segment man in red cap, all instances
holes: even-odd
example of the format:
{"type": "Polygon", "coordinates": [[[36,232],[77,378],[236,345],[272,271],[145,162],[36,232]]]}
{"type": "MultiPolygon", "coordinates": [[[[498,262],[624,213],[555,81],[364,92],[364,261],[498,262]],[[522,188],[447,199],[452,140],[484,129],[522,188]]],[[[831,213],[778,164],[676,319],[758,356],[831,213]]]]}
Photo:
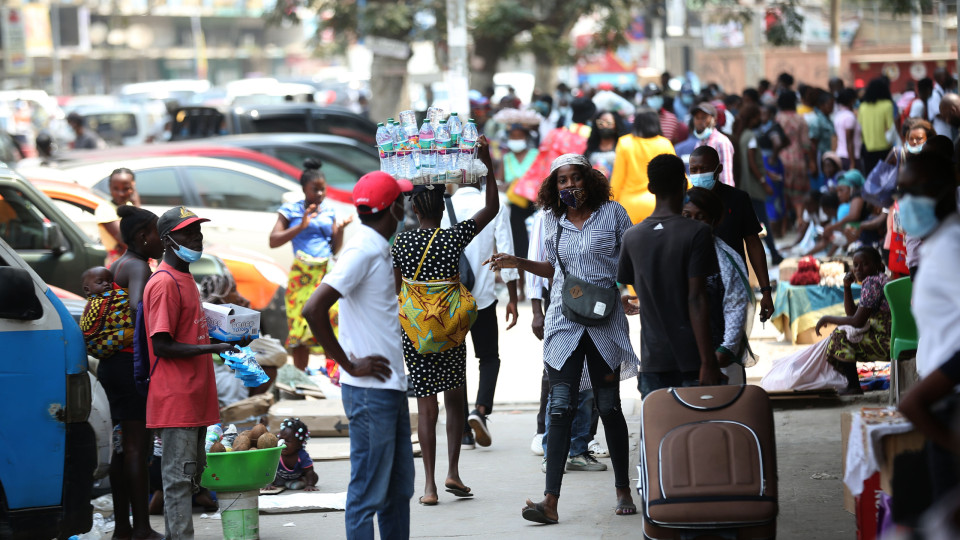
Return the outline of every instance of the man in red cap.
{"type": "Polygon", "coordinates": [[[336,264],[304,307],[302,313],[327,355],[340,365],[343,405],[349,421],[351,476],[346,499],[345,524],[348,539],[374,539],[373,519],[376,514],[382,538],[409,538],[409,503],[414,491],[414,470],[401,330],[398,313],[397,292],[389,241],[403,221],[404,212],[401,194],[414,188],[409,181],[395,179],[387,173],[377,171],[362,176],[352,191],[361,226],[340,253],[336,264]],[[339,300],[339,340],[330,323],[329,310],[339,300]]]}
{"type": "Polygon", "coordinates": [[[162,262],[146,284],[142,301],[151,372],[147,403],[147,428],[158,430],[163,443],[162,470],[166,539],[193,538],[192,495],[199,488],[200,478],[205,466],[205,428],[220,421],[215,377],[211,355],[232,349],[233,345],[225,343],[211,344],[198,290],[188,265],[201,257],[203,237],[200,224],[209,220],[201,218],[181,205],[167,211],[158,219],[158,228],[165,250],[162,262]]]}

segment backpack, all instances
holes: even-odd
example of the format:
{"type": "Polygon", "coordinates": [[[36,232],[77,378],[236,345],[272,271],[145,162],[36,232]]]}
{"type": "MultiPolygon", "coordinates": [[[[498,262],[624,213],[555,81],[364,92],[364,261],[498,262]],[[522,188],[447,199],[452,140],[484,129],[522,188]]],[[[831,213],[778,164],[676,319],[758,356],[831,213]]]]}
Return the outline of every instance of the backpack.
{"type": "MultiPolygon", "coordinates": [[[[901,111],[900,116],[897,123],[898,131],[901,130],[906,121],[910,118],[910,113],[914,103],[918,101],[923,102],[920,98],[915,98],[901,111]]],[[[924,102],[924,115],[926,115],[926,105],[924,102]]],[[[920,117],[924,119],[926,118],[920,117]]]]}
{"type": "MultiPolygon", "coordinates": [[[[142,297],[137,306],[137,313],[135,321],[133,340],[134,356],[133,362],[135,387],[140,394],[144,396],[148,395],[149,383],[159,361],[158,356],[150,366],[149,341],[149,336],[146,328],[142,297]]],[[[164,273],[173,278],[172,274],[165,270],[158,270],[149,277],[147,282],[159,273],[164,273]]],[[[179,284],[174,280],[176,286],[182,302],[182,293],[180,293],[179,284]]]]}

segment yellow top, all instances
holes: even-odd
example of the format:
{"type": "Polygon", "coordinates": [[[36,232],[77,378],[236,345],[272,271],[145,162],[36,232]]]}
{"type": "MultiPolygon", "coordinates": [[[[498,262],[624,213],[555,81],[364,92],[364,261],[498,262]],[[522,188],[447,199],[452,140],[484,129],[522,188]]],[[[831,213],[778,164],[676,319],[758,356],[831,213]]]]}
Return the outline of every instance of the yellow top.
{"type": "Polygon", "coordinates": [[[650,161],[659,154],[675,154],[674,146],[663,136],[641,138],[634,135],[625,135],[618,140],[611,182],[613,198],[625,208],[634,224],[638,223],[650,215],[653,211],[655,204],[655,196],[648,191],[648,183],[647,168],[650,161]]]}
{"type": "Polygon", "coordinates": [[[890,149],[891,145],[886,138],[886,133],[893,125],[893,102],[885,99],[870,103],[861,103],[857,114],[861,129],[862,140],[867,151],[872,152],[890,149]]]}

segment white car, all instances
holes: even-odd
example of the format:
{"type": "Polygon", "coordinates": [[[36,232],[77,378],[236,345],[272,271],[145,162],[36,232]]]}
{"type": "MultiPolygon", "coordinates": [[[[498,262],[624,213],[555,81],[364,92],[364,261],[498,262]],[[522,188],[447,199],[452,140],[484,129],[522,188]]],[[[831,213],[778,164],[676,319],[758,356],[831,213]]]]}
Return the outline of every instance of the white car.
{"type": "MultiPolygon", "coordinates": [[[[277,211],[282,203],[302,199],[303,193],[298,183],[254,167],[219,159],[183,156],[163,156],[92,164],[74,163],[65,165],[58,171],[42,167],[19,171],[28,178],[46,179],[54,175],[59,181],[66,177],[109,198],[108,178],[112,171],[123,166],[134,171],[142,206],[159,215],[173,206],[184,205],[211,222],[203,226],[205,244],[247,248],[272,257],[282,268],[289,268],[293,260],[292,248],[288,244],[274,249],[270,249],[268,238],[277,220],[277,211]]],[[[335,209],[339,220],[357,213],[352,205],[328,199],[335,209]]],[[[353,224],[344,231],[349,237],[353,224]]]]}

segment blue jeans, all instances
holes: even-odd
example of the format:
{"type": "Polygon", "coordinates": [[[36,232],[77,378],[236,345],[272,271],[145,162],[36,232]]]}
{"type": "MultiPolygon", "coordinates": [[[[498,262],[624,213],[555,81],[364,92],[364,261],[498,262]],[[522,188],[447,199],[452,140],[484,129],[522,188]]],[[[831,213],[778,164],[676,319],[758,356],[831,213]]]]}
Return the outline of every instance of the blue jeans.
{"type": "MultiPolygon", "coordinates": [[[[592,413],[594,398],[593,389],[580,391],[576,415],[571,425],[571,434],[569,455],[572,457],[584,454],[588,451],[588,445],[590,441],[590,431],[592,420],[592,413]]],[[[545,417],[545,424],[546,428],[542,440],[544,454],[546,456],[548,436],[550,424],[550,416],[548,413],[545,417]]],[[[547,410],[549,410],[550,404],[550,400],[548,396],[547,405],[547,410]]]]}
{"type": "Polygon", "coordinates": [[[668,372],[642,372],[638,374],[638,389],[643,399],[654,390],[673,387],[688,387],[699,386],[699,371],[693,371],[686,372],[676,371],[670,371],[668,372]]]}
{"type": "Polygon", "coordinates": [[[349,424],[351,475],[346,499],[345,522],[347,538],[351,540],[370,540],[374,539],[373,516],[377,515],[381,539],[408,539],[410,526],[410,500],[414,492],[414,468],[407,396],[404,391],[364,388],[343,384],[342,389],[342,400],[349,424]]]}

